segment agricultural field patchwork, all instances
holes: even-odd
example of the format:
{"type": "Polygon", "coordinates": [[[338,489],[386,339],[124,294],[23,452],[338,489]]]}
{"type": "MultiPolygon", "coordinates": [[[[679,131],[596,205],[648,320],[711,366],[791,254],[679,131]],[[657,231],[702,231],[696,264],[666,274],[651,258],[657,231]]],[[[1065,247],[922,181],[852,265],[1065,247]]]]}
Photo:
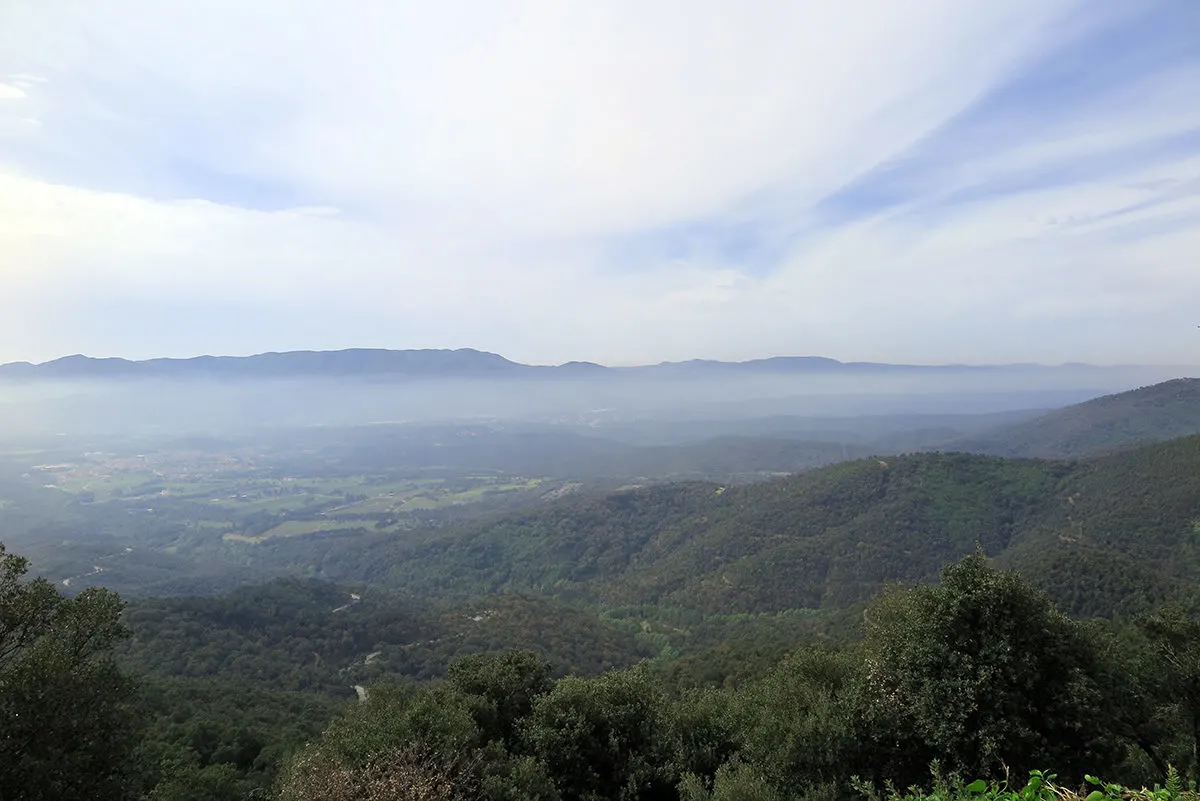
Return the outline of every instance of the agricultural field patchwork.
{"type": "MultiPolygon", "coordinates": [[[[48,494],[59,494],[78,507],[117,507],[179,520],[188,531],[198,535],[210,534],[227,543],[260,543],[270,539],[343,531],[396,531],[430,522],[430,515],[473,507],[483,510],[520,498],[524,502],[555,498],[579,485],[537,477],[515,476],[496,471],[458,472],[433,468],[383,473],[329,474],[325,465],[313,464],[311,470],[287,470],[296,464],[292,458],[283,466],[271,455],[240,448],[225,453],[169,451],[119,455],[95,451],[53,461],[40,461],[37,453],[3,454],[8,464],[17,464],[23,484],[48,494]]],[[[14,504],[6,500],[0,508],[14,504]]]]}

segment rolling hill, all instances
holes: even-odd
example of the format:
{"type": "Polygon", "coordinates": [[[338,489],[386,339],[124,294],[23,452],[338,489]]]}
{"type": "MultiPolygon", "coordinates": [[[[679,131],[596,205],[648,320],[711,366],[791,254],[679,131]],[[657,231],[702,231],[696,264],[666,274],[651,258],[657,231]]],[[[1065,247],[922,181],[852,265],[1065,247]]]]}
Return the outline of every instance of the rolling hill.
{"type": "Polygon", "coordinates": [[[354,684],[383,680],[426,679],[444,674],[447,665],[460,655],[517,646],[531,648],[547,656],[557,673],[597,674],[614,667],[629,665],[653,654],[653,650],[600,616],[595,609],[583,609],[550,600],[513,595],[478,599],[453,607],[435,609],[385,592],[312,581],[285,579],[261,585],[242,587],[223,596],[149,598],[132,601],[124,616],[133,636],[119,649],[125,665],[148,674],[196,679],[219,679],[262,689],[315,690],[352,697],[354,684]]]}
{"type": "Polygon", "coordinates": [[[1089,455],[1148,442],[1164,440],[1200,433],[1200,378],[1182,378],[1117,394],[1108,395],[1047,413],[1035,419],[1001,427],[956,444],[960,449],[1009,457],[1066,458],[1089,455]]]}
{"type": "Polygon", "coordinates": [[[400,587],[411,593],[467,598],[482,594],[520,592],[609,604],[651,604],[713,613],[770,612],[795,608],[840,609],[867,600],[887,582],[932,580],[943,565],[980,547],[1002,565],[1018,568],[1076,615],[1107,615],[1134,611],[1163,598],[1188,593],[1200,571],[1200,435],[1077,462],[1018,460],[971,454],[918,454],[847,462],[770,482],[737,487],[699,482],[661,485],[568,499],[524,511],[408,537],[314,538],[262,546],[261,558],[333,580],[364,580],[400,587]]]}

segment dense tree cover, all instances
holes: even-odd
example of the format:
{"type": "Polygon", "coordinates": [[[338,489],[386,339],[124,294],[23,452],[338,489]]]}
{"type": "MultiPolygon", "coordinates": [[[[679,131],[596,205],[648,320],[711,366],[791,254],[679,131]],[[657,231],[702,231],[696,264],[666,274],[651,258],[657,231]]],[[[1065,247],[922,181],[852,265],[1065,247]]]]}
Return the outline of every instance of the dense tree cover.
{"type": "MultiPolygon", "coordinates": [[[[308,558],[333,575],[367,572],[371,579],[427,591],[471,595],[483,592],[521,590],[616,603],[653,603],[723,613],[842,605],[868,599],[884,580],[930,578],[941,564],[971,551],[980,540],[995,550],[1003,548],[1019,523],[1034,513],[1053,485],[1053,470],[1037,463],[1016,463],[978,457],[928,455],[843,464],[777,482],[741,487],[701,484],[674,484],[569,500],[551,506],[405,540],[385,539],[355,547],[332,542],[308,558]]],[[[279,555],[314,544],[280,543],[279,555]]]]}
{"type": "Polygon", "coordinates": [[[286,798],[387,797],[402,787],[444,798],[785,798],[841,795],[856,774],[869,782],[921,782],[933,760],[963,777],[1051,766],[1072,781],[1099,770],[1131,783],[1160,780],[1169,765],[1200,778],[1200,633],[1193,579],[1200,573],[1200,438],[1192,437],[1073,464],[931,453],[864,460],[758,486],[683,483],[572,498],[537,509],[405,538],[366,538],[367,547],[321,538],[271,547],[283,565],[307,560],[311,572],[374,579],[369,587],[290,579],[213,598],[148,599],[129,606],[124,621],[134,635],[108,654],[123,632],[119,598],[93,589],[67,600],[45,581],[23,582],[24,562],[5,556],[4,626],[39,619],[0,675],[20,692],[0,694],[6,742],[36,743],[5,764],[30,798],[58,796],[69,776],[94,776],[95,797],[238,798],[273,787],[286,798]],[[45,739],[22,703],[78,727],[45,739]],[[928,580],[962,554],[937,585],[893,590],[870,600],[887,582],[928,580]],[[80,680],[103,687],[76,710],[80,680]],[[1030,584],[986,566],[984,554],[998,567],[1017,567],[1030,584]],[[1113,622],[1078,623],[1055,610],[1079,616],[1113,616],[1113,622]],[[138,696],[116,665],[143,677],[138,696]],[[354,683],[370,687],[366,703],[354,702],[354,683]],[[349,710],[318,737],[336,707],[349,710]],[[136,707],[148,729],[138,741],[136,707]],[[513,644],[540,654],[504,652],[513,644]]]}
{"type": "Polygon", "coordinates": [[[136,753],[136,783],[139,791],[155,801],[221,801],[246,798],[255,792],[264,793],[275,783],[281,761],[303,744],[318,737],[331,718],[345,706],[346,701],[315,692],[293,692],[253,687],[241,682],[209,679],[176,679],[142,675],[137,702],[147,726],[136,753]]]}
{"type": "MultiPolygon", "coordinates": [[[[31,640],[13,620],[44,607],[64,616],[39,632],[84,648],[46,646],[50,661],[37,664],[63,682],[53,693],[0,695],[39,722],[61,720],[58,739],[12,745],[23,729],[6,716],[5,746],[19,758],[0,763],[17,798],[71,797],[67,781],[88,781],[86,797],[207,800],[260,798],[266,791],[284,799],[823,799],[850,797],[856,784],[923,783],[935,762],[942,773],[967,780],[1052,766],[1070,782],[1103,768],[1106,775],[1134,784],[1163,780],[1170,764],[1195,776],[1200,731],[1200,622],[1182,607],[1168,606],[1132,622],[1080,623],[1061,614],[1046,595],[1015,575],[990,567],[980,552],[946,567],[937,585],[894,586],[865,608],[860,641],[825,640],[797,648],[767,670],[732,680],[665,656],[591,677],[562,674],[561,667],[529,650],[502,649],[462,656],[451,662],[441,681],[369,684],[361,702],[217,678],[167,679],[145,675],[138,695],[104,651],[120,631],[109,594],[62,599],[45,582],[19,582],[24,565],[10,557],[2,607],[9,642],[31,640]],[[80,681],[107,677],[82,705],[80,681]],[[83,666],[55,662],[65,653],[84,653],[83,666]],[[110,598],[89,614],[63,611],[110,598]]],[[[345,597],[343,590],[296,581],[238,595],[225,608],[211,599],[190,599],[187,609],[212,625],[285,642],[292,627],[306,648],[314,609],[345,597]]],[[[32,674],[6,670],[3,681],[28,681],[32,674]]]]}
{"type": "Polygon", "coordinates": [[[655,655],[656,647],[622,626],[602,618],[598,611],[539,598],[512,596],[484,598],[446,609],[365,588],[350,588],[311,580],[289,579],[238,589],[226,596],[143,599],[132,602],[125,617],[132,635],[118,650],[125,667],[153,675],[216,679],[262,688],[318,691],[338,697],[353,697],[352,686],[383,678],[424,680],[444,675],[450,662],[465,654],[502,650],[515,645],[535,650],[552,660],[559,674],[568,672],[592,675],[655,655]]]}
{"type": "MultiPolygon", "coordinates": [[[[1142,676],[1149,674],[1152,701],[1157,707],[1157,712],[1170,722],[1166,729],[1176,731],[1176,764],[1184,769],[1194,785],[1200,785],[1200,621],[1176,605],[1169,605],[1143,621],[1141,628],[1151,656],[1150,665],[1142,664],[1142,676]],[[1181,743],[1184,754],[1177,755],[1181,743]]],[[[1148,738],[1160,732],[1153,730],[1143,735],[1148,738]]],[[[1156,763],[1161,767],[1162,762],[1160,758],[1156,763]]]]}
{"type": "Polygon", "coordinates": [[[333,579],[356,577],[417,592],[464,599],[483,593],[520,592],[613,605],[640,604],[696,610],[712,614],[842,608],[869,600],[885,582],[932,580],[942,565],[980,548],[1004,565],[1020,569],[1072,614],[1084,616],[1138,613],[1185,592],[1199,575],[1200,437],[1191,437],[1081,462],[1049,462],[957,454],[916,454],[844,463],[775,481],[741,487],[688,482],[573,498],[513,514],[398,538],[328,539],[268,544],[272,560],[320,567],[320,575],[333,579]]]}
{"type": "Polygon", "coordinates": [[[793,652],[764,677],[733,689],[672,690],[644,666],[607,673],[597,678],[566,677],[551,683],[548,667],[531,654],[516,652],[471,658],[452,667],[449,681],[414,690],[379,688],[288,763],[279,797],[296,801],[326,797],[332,776],[345,785],[356,780],[392,787],[417,781],[437,783],[441,793],[418,797],[530,799],[777,799],[850,797],[855,786],[922,784],[934,764],[943,776],[998,779],[1053,764],[1066,781],[1079,782],[1098,769],[1132,784],[1165,780],[1168,762],[1192,770],[1194,700],[1187,695],[1200,652],[1200,623],[1176,610],[1141,621],[1132,640],[1070,619],[1058,612],[1048,597],[1013,574],[994,570],[976,553],[946,568],[939,584],[893,589],[868,607],[862,644],[840,648],[808,647],[793,652]],[[1165,671],[1142,659],[1147,641],[1168,657],[1165,671]]]}
{"type": "Polygon", "coordinates": [[[651,609],[643,612],[657,621],[645,638],[661,638],[666,642],[654,668],[670,686],[681,689],[709,686],[736,687],[765,676],[790,652],[803,644],[827,647],[852,642],[860,638],[861,606],[840,610],[791,610],[781,613],[714,615],[703,615],[675,610],[660,610],[656,616],[651,609]]]}
{"type": "Polygon", "coordinates": [[[63,598],[45,579],[22,580],[27,570],[27,560],[8,553],[0,543],[0,786],[5,798],[19,800],[76,798],[113,799],[123,797],[131,769],[131,755],[138,722],[131,703],[134,688],[112,660],[111,648],[126,632],[120,620],[122,602],[115,594],[103,589],[90,589],[72,599],[63,598]]]}
{"type": "Polygon", "coordinates": [[[401,646],[433,638],[433,629],[420,616],[400,603],[379,601],[342,587],[320,582],[291,579],[241,588],[226,596],[145,599],[132,604],[126,618],[133,635],[122,652],[131,667],[159,674],[186,677],[220,677],[280,689],[329,691],[340,688],[348,693],[350,686],[372,674],[365,657],[387,645],[401,646]]]}
{"type": "Polygon", "coordinates": [[[1119,756],[1105,725],[1097,645],[1079,625],[1054,609],[1046,597],[1012,574],[992,571],[979,554],[944,569],[941,584],[887,593],[868,610],[864,648],[867,685],[873,702],[867,714],[878,739],[890,742],[875,770],[905,786],[918,780],[926,764],[936,759],[957,771],[967,767],[995,776],[1007,765],[1029,770],[1039,765],[1074,766],[1109,764],[1119,756]]]}

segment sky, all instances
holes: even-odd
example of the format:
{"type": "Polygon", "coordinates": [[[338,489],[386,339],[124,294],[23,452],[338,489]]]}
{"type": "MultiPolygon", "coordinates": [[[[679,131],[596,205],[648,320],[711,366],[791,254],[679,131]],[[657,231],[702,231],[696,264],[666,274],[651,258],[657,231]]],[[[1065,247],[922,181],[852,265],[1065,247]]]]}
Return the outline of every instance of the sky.
{"type": "Polygon", "coordinates": [[[609,364],[800,355],[913,363],[1065,362],[1200,365],[1200,1],[1006,0],[1000,4],[951,0],[608,0],[604,2],[317,0],[4,0],[0,5],[0,361],[40,361],[74,353],[135,358],[353,347],[480,348],[533,364],[585,359],[609,364]]]}

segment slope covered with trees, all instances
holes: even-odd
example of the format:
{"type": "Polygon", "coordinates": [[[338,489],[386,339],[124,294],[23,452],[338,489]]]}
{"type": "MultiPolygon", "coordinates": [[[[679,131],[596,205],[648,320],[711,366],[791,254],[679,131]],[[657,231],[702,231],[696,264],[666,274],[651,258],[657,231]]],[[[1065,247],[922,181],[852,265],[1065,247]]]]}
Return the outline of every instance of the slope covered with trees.
{"type": "Polygon", "coordinates": [[[0,785],[6,798],[15,791],[14,799],[89,798],[119,798],[129,780],[138,720],[132,702],[135,689],[113,659],[112,646],[127,633],[120,619],[122,603],[116,593],[92,588],[72,599],[63,598],[45,579],[24,580],[28,562],[0,546],[0,785]]]}
{"type": "Polygon", "coordinates": [[[1200,730],[1200,596],[1200,435],[1069,462],[933,452],[864,459],[760,484],[677,483],[573,495],[534,508],[404,535],[310,536],[263,543],[253,554],[299,576],[214,597],[141,599],[126,607],[113,593],[92,589],[66,599],[48,581],[24,579],[26,562],[0,551],[0,779],[13,798],[281,799],[401,797],[511,799],[837,799],[893,781],[900,786],[926,781],[931,763],[966,780],[1050,767],[1071,783],[1100,770],[1125,783],[1166,781],[1171,766],[1200,781],[1197,735],[1200,730]]]}
{"type": "MultiPolygon", "coordinates": [[[[1049,596],[1014,574],[996,571],[976,552],[942,571],[940,585],[895,586],[868,604],[849,637],[806,646],[798,636],[774,666],[731,683],[710,673],[707,659],[683,661],[668,647],[635,668],[619,668],[621,642],[635,650],[657,640],[652,623],[641,620],[639,637],[626,637],[636,606],[612,610],[607,618],[570,617],[574,606],[508,597],[466,607],[414,607],[387,596],[305,581],[282,582],[217,598],[141,601],[126,617],[134,636],[123,651],[124,673],[103,654],[122,631],[95,617],[96,651],[113,688],[141,683],[139,694],[114,696],[124,718],[71,717],[75,709],[34,692],[24,714],[39,722],[56,714],[72,725],[75,737],[105,746],[88,764],[112,781],[110,791],[88,789],[95,798],[224,799],[260,797],[267,789],[281,799],[354,798],[621,799],[845,798],[859,788],[923,782],[932,763],[953,776],[989,778],[1051,766],[1073,782],[1100,767],[1127,784],[1164,780],[1170,764],[1193,777],[1200,705],[1193,692],[1200,663],[1200,622],[1183,606],[1167,604],[1131,619],[1085,625],[1060,613],[1049,596]],[[360,648],[392,648],[389,663],[410,646],[434,646],[453,620],[474,622],[507,615],[518,623],[427,657],[435,680],[415,683],[396,672],[353,674],[360,648]],[[607,662],[580,668],[569,648],[554,650],[556,626],[562,639],[606,653],[607,662]],[[332,698],[333,685],[360,677],[367,687],[364,701],[332,698]],[[525,641],[533,651],[502,650],[525,641]]],[[[1064,467],[1062,475],[1027,474],[1038,462],[1007,463],[1011,486],[1030,490],[1032,479],[1082,482],[1123,478],[1136,498],[1136,479],[1152,483],[1177,456],[1170,449],[1064,467]]],[[[672,525],[717,511],[709,485],[690,485],[670,496],[660,487],[625,509],[625,524],[647,522],[673,509],[672,525]]],[[[849,465],[808,486],[809,500],[887,498],[849,465]]],[[[29,592],[59,598],[49,584],[20,582],[19,562],[2,599],[4,637],[12,642],[29,592]]],[[[58,798],[55,761],[26,763],[6,787],[22,788],[16,798],[58,798]]],[[[1189,503],[1184,487],[1152,499],[1164,508],[1189,503]]],[[[1128,510],[1110,498],[1088,516],[1093,521],[1128,510]]],[[[937,461],[925,455],[912,468],[931,485],[937,461]]],[[[953,474],[996,461],[959,456],[953,474]]],[[[1161,548],[1151,529],[1142,529],[1139,548],[1161,548]]],[[[12,746],[21,731],[6,723],[0,739],[12,746]]],[[[51,604],[66,609],[89,594],[51,604]]],[[[82,663],[67,674],[95,675],[82,663]]],[[[596,504],[630,503],[607,495],[596,504]]],[[[74,653],[49,644],[46,654],[74,653]]],[[[1021,519],[1037,522],[1036,505],[1021,519]]],[[[980,469],[989,486],[998,476],[980,469]]]]}
{"type": "Polygon", "coordinates": [[[916,454],[844,463],[779,480],[744,486],[690,483],[645,487],[574,498],[512,514],[402,538],[315,539],[276,544],[269,557],[281,563],[321,566],[314,574],[336,580],[353,577],[418,593],[464,598],[499,592],[520,592],[609,604],[647,604],[688,608],[711,613],[770,612],[796,608],[838,609],[868,600],[888,581],[931,580],[941,566],[980,547],[1001,564],[1019,567],[1074,614],[1103,615],[1136,610],[1186,590],[1200,573],[1200,555],[1195,548],[1200,510],[1200,437],[1189,437],[1078,462],[1015,460],[968,454],[916,454]]]}
{"type": "Polygon", "coordinates": [[[1052,765],[1068,786],[1099,770],[1126,783],[1180,782],[1170,766],[1189,778],[1197,775],[1195,734],[1189,727],[1195,701],[1177,690],[1200,648],[1195,620],[1185,615],[1144,619],[1128,630],[1090,627],[1063,616],[1046,596],[1013,574],[992,570],[978,554],[947,567],[939,584],[894,590],[868,606],[862,643],[842,649],[801,648],[763,678],[737,689],[673,693],[644,668],[550,681],[549,666],[532,654],[516,651],[457,662],[446,682],[415,690],[382,690],[347,711],[316,741],[291,758],[282,773],[278,797],[289,800],[390,798],[587,800],[616,799],[835,799],[927,782],[931,769],[961,782],[1026,775],[1052,765]]]}
{"type": "Polygon", "coordinates": [[[1200,433],[1200,378],[1182,378],[1117,394],[1108,395],[1053,411],[1031,420],[1001,427],[958,443],[961,449],[1009,457],[1068,458],[1090,455],[1160,440],[1166,440],[1200,433]]]}
{"type": "Polygon", "coordinates": [[[424,680],[444,675],[449,663],[459,656],[516,646],[538,650],[552,660],[559,671],[593,675],[652,656],[655,651],[624,629],[602,619],[598,612],[539,598],[511,595],[481,599],[451,607],[433,607],[387,593],[360,588],[354,593],[348,588],[311,580],[284,580],[242,588],[225,596],[144,599],[132,602],[124,619],[132,635],[118,650],[123,665],[144,674],[227,681],[265,689],[312,691],[348,698],[355,696],[351,686],[379,680],[424,680]]]}

